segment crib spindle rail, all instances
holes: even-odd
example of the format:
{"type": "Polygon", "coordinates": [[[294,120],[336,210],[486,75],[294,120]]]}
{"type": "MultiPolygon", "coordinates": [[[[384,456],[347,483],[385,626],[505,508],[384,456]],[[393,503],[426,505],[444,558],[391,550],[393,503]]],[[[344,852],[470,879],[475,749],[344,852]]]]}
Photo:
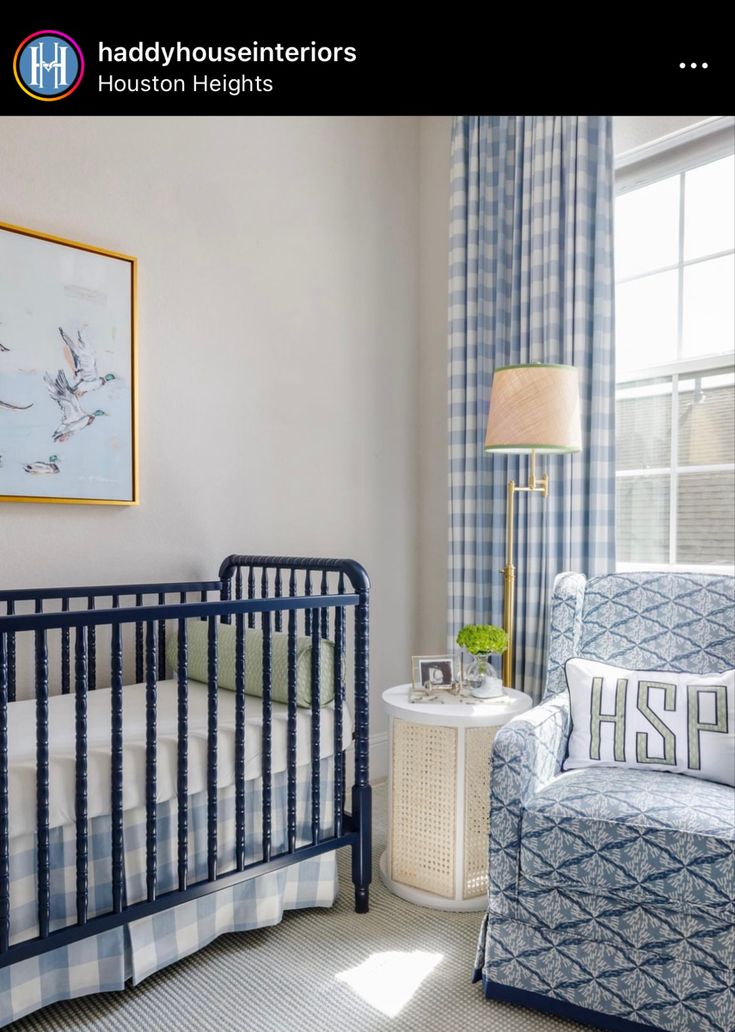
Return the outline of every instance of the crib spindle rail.
{"type": "Polygon", "coordinates": [[[239,612],[235,618],[235,631],[236,635],[235,656],[236,725],[235,730],[235,775],[236,797],[235,805],[236,825],[236,864],[238,872],[245,868],[245,821],[246,817],[245,800],[245,765],[246,761],[245,744],[245,718],[246,714],[245,693],[245,639],[244,616],[239,612]]]}
{"type": "MultiPolygon", "coordinates": [[[[262,659],[263,663],[262,713],[262,848],[263,862],[268,863],[271,858],[272,816],[272,658],[271,613],[264,610],[261,617],[262,623],[263,647],[262,659]]],[[[263,589],[267,594],[267,583],[264,573],[263,589]]]]}
{"type": "Polygon", "coordinates": [[[49,774],[48,669],[47,638],[45,629],[38,629],[34,631],[35,641],[36,753],[37,857],[37,895],[39,936],[43,939],[48,937],[50,920],[50,847],[49,824],[49,774]]]}
{"type": "MultiPolygon", "coordinates": [[[[188,880],[188,633],[186,619],[179,619],[178,625],[177,672],[177,709],[178,729],[177,752],[177,850],[178,884],[180,893],[186,891],[188,880]]],[[[185,593],[182,593],[181,602],[185,603],[185,593]]]]}
{"type": "MultiPolygon", "coordinates": [[[[368,578],[360,564],[347,560],[231,555],[221,564],[218,580],[0,591],[0,733],[0,967],[53,950],[238,883],[345,846],[351,849],[356,911],[364,912],[369,904],[371,806],[368,773],[368,578]],[[35,843],[37,935],[14,936],[11,875],[13,807],[9,776],[14,744],[8,733],[16,699],[34,699],[36,784],[35,843]],[[59,921],[54,885],[63,883],[51,866],[64,851],[50,848],[62,829],[52,824],[55,762],[53,715],[54,696],[73,694],[75,879],[74,913],[59,921]],[[206,859],[204,878],[190,847],[199,825],[191,823],[191,632],[200,620],[206,625],[206,823],[197,852],[206,859]],[[144,860],[140,892],[130,898],[126,829],[127,783],[134,771],[126,767],[126,700],[128,691],[141,691],[144,708],[144,860]],[[159,764],[160,705],[171,675],[175,717],[164,733],[175,736],[174,822],[161,820],[159,764]],[[92,791],[91,712],[105,702],[99,691],[109,690],[109,808],[96,813],[98,792],[92,791]],[[234,639],[234,711],[234,750],[220,753],[221,695],[233,653],[222,651],[221,637],[227,624],[234,639]],[[285,772],[276,783],[273,726],[277,716],[274,648],[285,649],[285,762],[285,772]],[[100,857],[91,866],[90,843],[98,841],[97,818],[106,820],[110,882],[109,903],[100,904],[94,881],[100,857]],[[322,760],[322,696],[327,677],[325,648],[333,651],[333,736],[330,758],[322,760]],[[351,699],[355,765],[350,812],[345,810],[344,704],[351,699]],[[261,694],[260,770],[255,772],[247,753],[248,714],[258,714],[254,694],[261,694]],[[220,828],[219,773],[234,790],[234,840],[220,828]],[[255,828],[247,812],[246,776],[261,778],[263,818],[255,828]],[[302,701],[304,670],[299,664],[305,648],[309,647],[310,706],[302,701]],[[298,804],[298,763],[307,765],[308,803],[298,804]],[[300,743],[299,705],[308,705],[310,730],[300,743]],[[173,825],[173,842],[160,849],[162,828],[173,825]],[[172,855],[172,880],[161,875],[163,857],[172,855]],[[325,764],[332,764],[331,794],[322,780],[325,764]],[[166,635],[176,631],[177,647],[169,654],[166,635]],[[354,652],[354,671],[347,672],[347,647],[354,652]],[[252,677],[263,677],[259,692],[253,692],[252,677]]],[[[99,764],[99,742],[95,740],[94,764],[99,764]]]]}
{"type": "MultiPolygon", "coordinates": [[[[84,627],[77,627],[75,643],[75,800],[76,836],[76,898],[77,922],[81,927],[86,923],[88,914],[88,742],[87,728],[88,708],[88,695],[87,646],[84,627]]],[[[115,871],[114,836],[113,837],[113,879],[115,871]]]]}
{"type": "Polygon", "coordinates": [[[216,616],[210,615],[208,619],[208,659],[207,668],[208,682],[207,769],[207,856],[208,879],[211,883],[217,879],[217,823],[218,727],[218,644],[217,621],[216,616]]]}
{"type": "Polygon", "coordinates": [[[157,876],[157,691],[156,641],[154,620],[147,620],[145,630],[146,709],[145,777],[146,843],[146,889],[148,902],[154,902],[156,898],[157,876]]]}
{"type": "MultiPolygon", "coordinates": [[[[344,637],[345,611],[340,605],[335,612],[334,702],[335,709],[334,726],[334,755],[337,759],[335,766],[334,791],[334,835],[338,838],[342,833],[342,813],[344,805],[344,797],[343,710],[345,698],[344,667],[344,652],[345,648],[344,637]]],[[[344,595],[344,582],[340,574],[339,593],[344,595]]]]}
{"type": "MultiPolygon", "coordinates": [[[[120,913],[123,907],[124,891],[123,873],[124,869],[124,810],[123,785],[124,771],[123,748],[123,666],[121,625],[113,625],[111,634],[111,790],[112,840],[112,877],[113,909],[114,913],[120,913]]],[[[113,600],[113,608],[119,608],[116,604],[117,595],[113,600]]]]}
{"type": "MultiPolygon", "coordinates": [[[[288,834],[288,851],[292,853],[296,850],[296,777],[297,745],[296,661],[296,631],[297,615],[295,610],[291,610],[288,615],[287,671],[288,689],[287,743],[288,755],[287,814],[288,834]]],[[[295,574],[292,570],[291,584],[290,597],[295,594],[295,574]]]]}
{"type": "Polygon", "coordinates": [[[311,623],[311,683],[313,687],[312,693],[311,718],[311,834],[313,843],[318,844],[320,835],[320,758],[321,744],[320,740],[321,692],[321,644],[319,634],[319,609],[313,609],[311,623]]]}
{"type": "Polygon", "coordinates": [[[8,740],[8,654],[7,635],[0,633],[0,954],[6,953],[9,946],[10,913],[9,850],[8,740]]]}
{"type": "MultiPolygon", "coordinates": [[[[87,633],[88,638],[87,645],[87,667],[88,689],[91,691],[96,689],[96,675],[97,671],[96,656],[96,629],[94,625],[89,625],[87,633]]],[[[96,606],[96,600],[94,596],[89,596],[87,604],[89,610],[93,610],[96,606]]]]}

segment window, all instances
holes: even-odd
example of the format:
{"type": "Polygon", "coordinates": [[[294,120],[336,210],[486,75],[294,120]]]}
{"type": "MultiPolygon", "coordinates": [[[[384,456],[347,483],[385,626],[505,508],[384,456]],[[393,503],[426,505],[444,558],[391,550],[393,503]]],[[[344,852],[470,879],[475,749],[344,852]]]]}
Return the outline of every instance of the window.
{"type": "Polygon", "coordinates": [[[735,562],[735,334],[733,286],[735,282],[735,160],[731,153],[708,160],[700,155],[681,160],[681,167],[671,174],[671,156],[658,176],[650,168],[642,182],[628,175],[618,185],[615,234],[616,264],[617,431],[617,551],[619,568],[671,567],[731,571],[735,562]]]}

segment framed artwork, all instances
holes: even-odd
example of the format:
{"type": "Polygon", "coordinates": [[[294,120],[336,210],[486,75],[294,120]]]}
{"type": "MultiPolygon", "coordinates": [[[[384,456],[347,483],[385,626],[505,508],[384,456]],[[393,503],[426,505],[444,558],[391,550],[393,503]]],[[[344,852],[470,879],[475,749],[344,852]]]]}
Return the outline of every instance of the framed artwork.
{"type": "Polygon", "coordinates": [[[136,258],[7,224],[0,223],[0,501],[127,505],[138,504],[137,363],[136,346],[136,258]]]}

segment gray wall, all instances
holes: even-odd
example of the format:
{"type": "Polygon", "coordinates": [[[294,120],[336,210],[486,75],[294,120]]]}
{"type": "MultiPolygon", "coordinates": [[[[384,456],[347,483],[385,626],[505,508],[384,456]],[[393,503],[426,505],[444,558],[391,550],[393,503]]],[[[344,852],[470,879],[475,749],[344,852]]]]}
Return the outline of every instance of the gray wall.
{"type": "MultiPolygon", "coordinates": [[[[11,504],[1,506],[2,534],[0,584],[22,586],[215,576],[220,559],[230,551],[356,556],[373,577],[373,687],[376,698],[385,686],[408,678],[415,635],[417,468],[418,121],[414,118],[2,118],[2,220],[139,256],[140,289],[140,380],[141,506],[137,508],[11,504]]],[[[375,705],[373,730],[384,728],[382,707],[375,705]]]]}
{"type": "Polygon", "coordinates": [[[421,118],[420,136],[419,359],[418,466],[419,476],[417,540],[418,544],[418,648],[422,654],[442,653],[446,647],[447,621],[447,552],[448,530],[447,490],[448,470],[447,425],[447,299],[449,180],[451,117],[436,116],[421,118]]]}

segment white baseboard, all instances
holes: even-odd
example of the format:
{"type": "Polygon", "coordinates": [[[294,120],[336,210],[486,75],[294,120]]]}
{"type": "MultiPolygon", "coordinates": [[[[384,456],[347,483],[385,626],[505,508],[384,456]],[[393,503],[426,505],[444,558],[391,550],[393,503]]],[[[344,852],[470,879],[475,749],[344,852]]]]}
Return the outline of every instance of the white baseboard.
{"type": "MultiPolygon", "coordinates": [[[[388,733],[386,731],[370,735],[369,742],[369,768],[370,782],[374,784],[386,780],[388,773],[388,733]]],[[[346,773],[347,789],[351,787],[354,781],[354,750],[351,746],[346,752],[346,773]]]]}

